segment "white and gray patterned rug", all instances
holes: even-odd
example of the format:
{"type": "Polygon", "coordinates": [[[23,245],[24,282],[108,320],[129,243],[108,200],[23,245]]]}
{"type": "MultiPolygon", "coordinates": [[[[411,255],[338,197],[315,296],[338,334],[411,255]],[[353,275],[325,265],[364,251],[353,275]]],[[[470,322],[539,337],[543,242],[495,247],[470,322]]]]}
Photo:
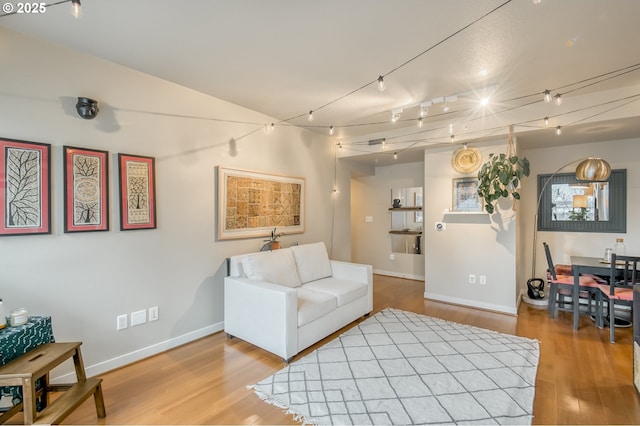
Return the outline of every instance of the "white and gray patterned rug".
{"type": "Polygon", "coordinates": [[[249,388],[253,388],[260,398],[293,414],[298,421],[311,424],[376,425],[404,424],[531,424],[539,350],[538,341],[447,321],[396,309],[387,309],[367,319],[329,343],[249,388]]]}

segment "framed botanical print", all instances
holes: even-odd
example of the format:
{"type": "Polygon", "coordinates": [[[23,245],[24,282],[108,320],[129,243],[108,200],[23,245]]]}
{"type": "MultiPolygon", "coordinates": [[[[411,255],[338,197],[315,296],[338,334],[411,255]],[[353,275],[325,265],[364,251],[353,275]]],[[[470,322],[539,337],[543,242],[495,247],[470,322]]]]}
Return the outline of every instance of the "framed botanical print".
{"type": "Polygon", "coordinates": [[[0,210],[0,236],[18,235],[51,234],[51,227],[50,181],[51,171],[50,144],[8,139],[0,139],[0,202],[2,206],[0,210]]]}
{"type": "Polygon", "coordinates": [[[108,151],[94,150],[64,146],[64,161],[63,165],[64,181],[64,232],[109,231],[108,155],[108,151]]]}
{"type": "Polygon", "coordinates": [[[452,211],[457,212],[482,212],[482,199],[478,194],[479,180],[474,177],[465,177],[461,178],[453,178],[453,207],[452,211]]]}
{"type": "Polygon", "coordinates": [[[151,157],[118,153],[119,173],[120,205],[120,230],[156,229],[156,202],[155,179],[155,159],[151,157]]]}

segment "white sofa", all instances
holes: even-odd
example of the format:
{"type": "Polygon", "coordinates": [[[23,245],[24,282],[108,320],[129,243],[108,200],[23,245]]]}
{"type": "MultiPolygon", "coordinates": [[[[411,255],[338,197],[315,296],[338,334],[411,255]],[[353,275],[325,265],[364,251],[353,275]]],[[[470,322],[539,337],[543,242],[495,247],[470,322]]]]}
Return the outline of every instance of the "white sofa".
{"type": "Polygon", "coordinates": [[[224,280],[224,329],[229,337],[237,337],[282,357],[287,362],[301,351],[360,317],[368,314],[373,310],[372,266],[366,265],[330,260],[324,243],[320,242],[271,251],[229,257],[229,274],[224,280]]]}

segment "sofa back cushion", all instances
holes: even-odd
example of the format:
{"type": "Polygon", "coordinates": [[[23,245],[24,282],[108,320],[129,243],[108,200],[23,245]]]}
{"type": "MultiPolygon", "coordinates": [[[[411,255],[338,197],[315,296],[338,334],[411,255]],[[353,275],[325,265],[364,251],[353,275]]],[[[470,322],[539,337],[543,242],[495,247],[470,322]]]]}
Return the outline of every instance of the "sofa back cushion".
{"type": "Polygon", "coordinates": [[[296,246],[291,247],[297,267],[300,279],[302,284],[313,281],[332,276],[331,264],[328,255],[324,242],[315,243],[296,246]]]}
{"type": "Polygon", "coordinates": [[[243,269],[248,278],[285,286],[294,288],[301,286],[301,281],[296,268],[296,263],[291,249],[281,249],[279,250],[261,252],[249,255],[244,258],[242,262],[243,269]]]}

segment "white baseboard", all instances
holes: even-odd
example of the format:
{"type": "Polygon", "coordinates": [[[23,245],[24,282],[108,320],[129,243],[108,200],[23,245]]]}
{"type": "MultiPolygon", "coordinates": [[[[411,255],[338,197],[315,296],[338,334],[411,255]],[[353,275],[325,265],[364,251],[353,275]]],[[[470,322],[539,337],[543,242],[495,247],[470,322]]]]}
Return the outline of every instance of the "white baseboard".
{"type": "Polygon", "coordinates": [[[476,308],[491,311],[513,315],[517,315],[517,308],[480,302],[474,300],[464,299],[446,296],[439,294],[424,292],[424,298],[437,301],[476,308]]]}
{"type": "Polygon", "coordinates": [[[374,269],[373,272],[375,274],[396,277],[401,278],[405,278],[415,280],[422,281],[426,280],[424,276],[409,274],[395,272],[376,269],[374,269]]]}
{"type": "MultiPolygon", "coordinates": [[[[143,359],[166,351],[179,346],[223,330],[225,325],[222,321],[208,326],[152,345],[90,366],[85,366],[86,377],[91,377],[99,375],[108,371],[113,370],[143,359]]],[[[52,382],[66,383],[75,381],[75,372],[71,372],[57,377],[52,378],[52,382]]]]}

